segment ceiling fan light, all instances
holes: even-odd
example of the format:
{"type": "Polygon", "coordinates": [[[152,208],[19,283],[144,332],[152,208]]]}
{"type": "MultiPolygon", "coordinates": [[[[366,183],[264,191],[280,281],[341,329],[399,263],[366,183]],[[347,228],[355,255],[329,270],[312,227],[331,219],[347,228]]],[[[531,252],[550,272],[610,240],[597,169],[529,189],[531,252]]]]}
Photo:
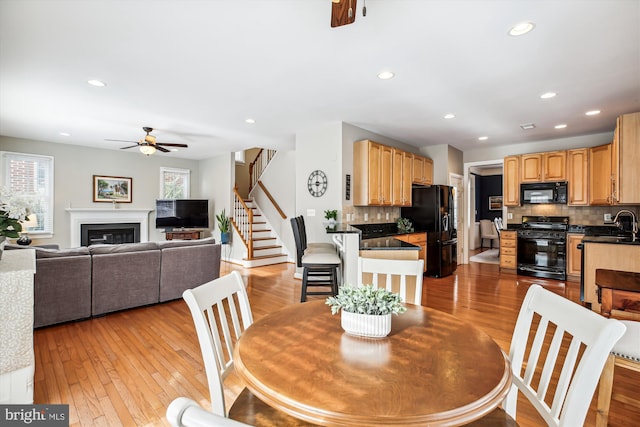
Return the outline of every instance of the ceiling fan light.
{"type": "Polygon", "coordinates": [[[140,151],[144,154],[148,156],[153,154],[156,152],[156,148],[150,145],[141,145],[139,148],[140,151]]]}

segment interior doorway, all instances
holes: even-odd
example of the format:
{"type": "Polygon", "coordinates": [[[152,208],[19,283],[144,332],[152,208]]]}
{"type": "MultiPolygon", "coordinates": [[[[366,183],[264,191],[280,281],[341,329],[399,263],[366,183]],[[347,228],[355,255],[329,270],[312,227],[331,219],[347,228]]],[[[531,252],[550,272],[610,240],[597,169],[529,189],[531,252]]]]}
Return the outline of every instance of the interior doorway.
{"type": "MultiPolygon", "coordinates": [[[[478,208],[476,205],[476,197],[477,187],[476,176],[503,174],[503,159],[464,163],[464,207],[463,224],[461,227],[463,230],[463,248],[462,257],[459,258],[459,264],[468,264],[471,250],[475,247],[474,243],[479,236],[479,225],[476,224],[476,212],[478,208]]],[[[502,217],[506,224],[504,211],[504,207],[495,215],[502,217]]]]}

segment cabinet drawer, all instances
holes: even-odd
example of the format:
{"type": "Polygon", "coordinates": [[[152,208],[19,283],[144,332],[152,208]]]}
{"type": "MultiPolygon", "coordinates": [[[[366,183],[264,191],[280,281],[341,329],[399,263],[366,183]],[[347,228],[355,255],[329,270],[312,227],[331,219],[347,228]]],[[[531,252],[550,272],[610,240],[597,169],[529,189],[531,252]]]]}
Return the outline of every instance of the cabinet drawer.
{"type": "Polygon", "coordinates": [[[501,242],[501,247],[504,248],[515,248],[516,246],[516,240],[514,239],[502,239],[501,242]]]}
{"type": "Polygon", "coordinates": [[[500,265],[502,267],[515,269],[517,265],[516,264],[516,260],[515,256],[501,256],[500,265]]]}
{"type": "Polygon", "coordinates": [[[501,249],[501,255],[510,255],[515,256],[516,254],[516,248],[514,247],[510,247],[502,246],[501,249]]]}

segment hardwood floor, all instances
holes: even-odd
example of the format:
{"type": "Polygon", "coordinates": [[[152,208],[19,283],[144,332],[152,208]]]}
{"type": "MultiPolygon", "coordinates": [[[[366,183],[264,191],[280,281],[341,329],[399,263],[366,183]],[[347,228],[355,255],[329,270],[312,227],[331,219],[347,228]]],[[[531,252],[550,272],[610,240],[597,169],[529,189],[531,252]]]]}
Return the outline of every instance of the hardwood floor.
{"type": "MultiPolygon", "coordinates": [[[[34,334],[36,362],[35,383],[35,403],[65,403],[70,405],[70,425],[75,426],[168,426],[164,416],[167,405],[177,396],[188,396],[208,408],[208,389],[198,342],[188,308],[182,299],[170,302],[111,314],[99,318],[38,329],[34,334]]],[[[423,304],[452,314],[471,323],[487,333],[507,352],[519,308],[529,285],[535,283],[577,302],[579,298],[579,284],[537,279],[501,273],[496,265],[473,263],[459,266],[454,275],[441,279],[424,278],[423,304]]],[[[300,281],[293,279],[294,267],[289,264],[246,269],[223,262],[221,275],[233,270],[239,270],[246,282],[255,320],[286,305],[298,304],[300,281]]],[[[640,418],[640,410],[612,400],[609,426],[634,426],[640,418]]],[[[616,371],[613,391],[632,396],[639,393],[640,373],[616,371]]],[[[520,398],[518,409],[518,423],[524,427],[545,425],[525,400],[520,398]]],[[[226,380],[226,397],[230,403],[243,388],[239,379],[232,374],[226,380]]],[[[585,426],[595,426],[595,400],[593,398],[585,426]]]]}

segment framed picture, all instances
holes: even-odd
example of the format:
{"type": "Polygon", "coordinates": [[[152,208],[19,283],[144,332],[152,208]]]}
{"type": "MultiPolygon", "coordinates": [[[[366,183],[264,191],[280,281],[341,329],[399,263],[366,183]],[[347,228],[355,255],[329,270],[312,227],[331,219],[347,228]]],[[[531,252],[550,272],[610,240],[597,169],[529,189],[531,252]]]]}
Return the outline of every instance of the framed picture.
{"type": "Polygon", "coordinates": [[[93,175],[93,202],[130,203],[132,202],[132,178],[128,177],[103,176],[97,175],[93,175]]]}
{"type": "Polygon", "coordinates": [[[489,210],[501,210],[503,206],[503,197],[501,196],[489,196],[489,210]]]}

